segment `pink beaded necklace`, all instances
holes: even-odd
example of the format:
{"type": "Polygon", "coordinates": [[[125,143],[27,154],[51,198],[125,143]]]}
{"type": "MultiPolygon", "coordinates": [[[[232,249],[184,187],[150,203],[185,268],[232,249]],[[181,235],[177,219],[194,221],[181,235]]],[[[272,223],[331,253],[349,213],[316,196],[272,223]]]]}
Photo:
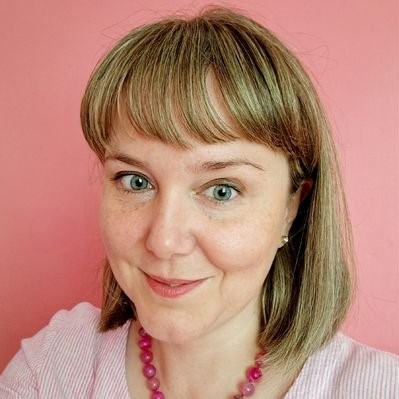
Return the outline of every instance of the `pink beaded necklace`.
{"type": "MultiPolygon", "coordinates": [[[[138,345],[141,350],[140,357],[143,364],[142,372],[146,380],[146,384],[151,394],[151,399],[165,399],[165,395],[159,390],[160,386],[160,382],[158,378],[156,378],[156,369],[152,362],[153,358],[153,354],[151,350],[152,342],[152,337],[141,327],[139,331],[140,338],[138,342],[138,345]]],[[[239,385],[239,393],[233,396],[233,399],[241,399],[252,396],[255,391],[255,384],[260,381],[262,375],[261,362],[261,358],[266,354],[262,352],[255,357],[255,361],[253,365],[247,369],[246,376],[246,380],[239,385]]]]}

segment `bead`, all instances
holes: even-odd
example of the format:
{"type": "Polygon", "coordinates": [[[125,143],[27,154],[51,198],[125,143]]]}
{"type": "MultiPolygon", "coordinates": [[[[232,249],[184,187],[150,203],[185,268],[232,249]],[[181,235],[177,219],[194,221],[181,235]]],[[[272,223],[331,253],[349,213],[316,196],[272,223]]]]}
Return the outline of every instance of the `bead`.
{"type": "Polygon", "coordinates": [[[139,331],[139,335],[142,337],[148,336],[148,335],[144,329],[143,327],[140,327],[139,331]]]}
{"type": "Polygon", "coordinates": [[[156,373],[156,367],[151,364],[146,364],[143,368],[143,375],[148,379],[154,377],[156,373]]]}
{"type": "Polygon", "coordinates": [[[151,337],[147,336],[146,336],[142,338],[141,338],[138,343],[140,348],[143,349],[147,349],[151,347],[151,337]]]}
{"type": "Polygon", "coordinates": [[[252,396],[255,391],[255,387],[253,383],[249,382],[245,382],[240,385],[240,393],[245,397],[247,397],[252,396]]]}
{"type": "Polygon", "coordinates": [[[151,398],[152,399],[165,399],[165,397],[163,393],[159,391],[156,391],[152,393],[151,398]]]}
{"type": "Polygon", "coordinates": [[[147,380],[147,387],[152,391],[157,391],[160,386],[160,381],[155,377],[153,377],[147,380]]]}
{"type": "Polygon", "coordinates": [[[153,359],[153,355],[151,351],[149,350],[144,349],[140,354],[140,358],[142,362],[146,364],[151,362],[153,359]]]}
{"type": "Polygon", "coordinates": [[[257,382],[262,376],[262,370],[258,367],[252,367],[248,369],[246,375],[248,379],[248,381],[253,382],[257,382]]]}

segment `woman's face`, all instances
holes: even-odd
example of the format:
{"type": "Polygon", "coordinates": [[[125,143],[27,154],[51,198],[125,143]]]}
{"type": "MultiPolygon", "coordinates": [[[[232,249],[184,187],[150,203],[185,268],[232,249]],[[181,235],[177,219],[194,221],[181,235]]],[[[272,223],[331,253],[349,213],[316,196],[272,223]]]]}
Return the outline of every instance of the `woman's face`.
{"type": "Polygon", "coordinates": [[[171,342],[181,342],[194,339],[222,328],[259,327],[259,302],[263,283],[278,249],[282,244],[282,236],[286,235],[297,211],[300,193],[291,194],[288,163],[286,157],[262,145],[242,140],[210,145],[196,144],[189,150],[180,149],[156,140],[146,138],[136,133],[119,131],[115,137],[105,163],[104,185],[101,212],[102,233],[107,256],[116,279],[129,298],[134,302],[140,322],[154,337],[171,342]]]}

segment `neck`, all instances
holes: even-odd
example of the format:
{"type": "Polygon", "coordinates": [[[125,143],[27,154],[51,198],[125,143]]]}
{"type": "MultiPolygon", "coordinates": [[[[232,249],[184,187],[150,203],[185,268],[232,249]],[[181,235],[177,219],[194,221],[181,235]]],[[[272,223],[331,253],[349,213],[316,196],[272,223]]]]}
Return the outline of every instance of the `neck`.
{"type": "MultiPolygon", "coordinates": [[[[212,382],[216,381],[221,382],[225,380],[227,387],[233,387],[237,381],[244,378],[246,368],[253,363],[255,356],[260,350],[257,344],[257,330],[249,327],[243,328],[235,334],[225,334],[215,333],[187,343],[172,344],[174,343],[166,343],[154,340],[153,345],[154,356],[158,364],[160,371],[160,378],[166,381],[176,381],[177,378],[187,382],[188,386],[193,387],[196,385],[203,387],[205,381],[212,382]]],[[[184,396],[193,398],[194,396],[184,396]]]]}
{"type": "MultiPolygon", "coordinates": [[[[154,357],[153,363],[157,369],[157,376],[161,382],[161,389],[165,394],[166,398],[192,398],[215,397],[226,398],[238,393],[238,384],[246,380],[245,372],[249,366],[253,366],[256,354],[260,352],[257,342],[258,328],[257,324],[242,324],[235,326],[233,320],[216,330],[188,342],[164,342],[152,338],[152,350],[154,357]]],[[[137,343],[138,337],[138,325],[133,327],[135,331],[133,335],[137,343]]]]}
{"type": "MultiPolygon", "coordinates": [[[[157,369],[156,375],[161,383],[160,389],[167,399],[201,399],[205,397],[216,398],[231,398],[238,393],[238,387],[240,383],[245,381],[247,368],[254,364],[255,357],[261,350],[257,343],[259,329],[258,318],[252,316],[244,320],[232,319],[223,325],[197,337],[192,337],[188,340],[167,341],[152,339],[152,351],[154,358],[152,363],[157,369]]],[[[128,340],[126,363],[129,389],[133,397],[147,397],[149,393],[144,377],[141,371],[142,365],[139,359],[140,351],[138,344],[139,336],[138,331],[140,327],[139,323],[132,323],[128,340]]],[[[268,367],[263,373],[262,381],[256,384],[255,394],[250,398],[255,399],[283,398],[299,372],[288,373],[284,370],[268,367]]]]}
{"type": "MultiPolygon", "coordinates": [[[[153,363],[157,370],[157,377],[161,382],[160,390],[165,394],[166,399],[198,399],[206,397],[231,398],[237,393],[239,383],[245,380],[245,373],[248,367],[253,365],[255,357],[259,350],[257,343],[257,328],[248,326],[245,328],[237,329],[235,334],[214,333],[186,343],[168,343],[152,339],[152,350],[154,356],[153,363]]],[[[139,357],[140,351],[137,344],[139,339],[138,332],[140,325],[132,322],[129,334],[126,357],[126,368],[129,391],[132,397],[148,397],[149,391],[145,384],[145,379],[141,371],[142,366],[139,357]]],[[[256,390],[251,399],[281,399],[286,394],[298,375],[302,365],[298,365],[298,370],[288,373],[284,370],[277,369],[270,367],[263,371],[262,380],[256,384],[256,390]]]]}

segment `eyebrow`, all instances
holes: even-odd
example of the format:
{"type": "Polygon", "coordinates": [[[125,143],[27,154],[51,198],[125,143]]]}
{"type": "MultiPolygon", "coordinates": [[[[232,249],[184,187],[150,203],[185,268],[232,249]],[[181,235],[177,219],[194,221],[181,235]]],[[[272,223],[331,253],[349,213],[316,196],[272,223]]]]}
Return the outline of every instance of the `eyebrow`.
{"type": "Polygon", "coordinates": [[[209,161],[195,165],[193,169],[195,172],[208,171],[218,170],[230,167],[235,167],[244,165],[253,167],[264,172],[264,168],[260,165],[254,162],[245,159],[239,158],[234,159],[223,161],[209,161]]]}
{"type": "Polygon", "coordinates": [[[147,166],[146,163],[131,157],[125,154],[119,153],[115,154],[112,154],[108,156],[105,157],[105,162],[109,160],[114,161],[119,161],[128,164],[132,166],[143,168],[147,166]]]}
{"type": "MultiPolygon", "coordinates": [[[[263,167],[257,163],[241,158],[236,158],[223,161],[208,161],[194,165],[192,169],[195,173],[225,169],[225,168],[232,167],[242,166],[243,165],[252,167],[262,171],[264,171],[263,167]]],[[[147,167],[147,163],[134,158],[126,154],[120,153],[115,153],[117,154],[112,154],[106,157],[104,161],[113,160],[122,162],[128,164],[132,166],[143,168],[147,167]]]]}

